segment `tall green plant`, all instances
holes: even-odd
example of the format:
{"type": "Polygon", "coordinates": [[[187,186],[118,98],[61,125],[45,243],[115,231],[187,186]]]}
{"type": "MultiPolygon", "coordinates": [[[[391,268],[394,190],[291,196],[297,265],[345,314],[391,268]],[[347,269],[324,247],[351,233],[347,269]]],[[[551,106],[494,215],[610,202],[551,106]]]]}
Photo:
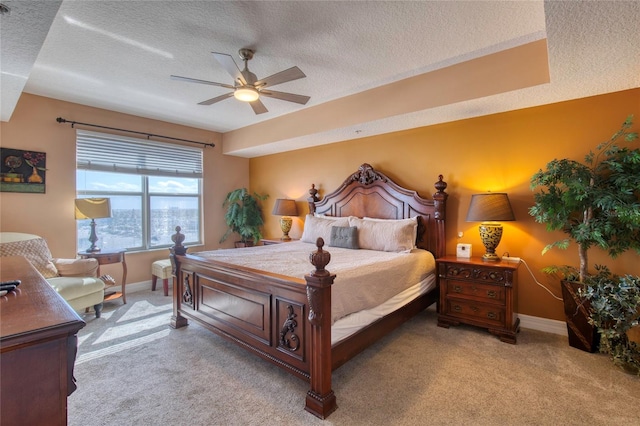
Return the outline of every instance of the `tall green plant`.
{"type": "Polygon", "coordinates": [[[223,208],[226,208],[225,218],[228,228],[226,232],[220,240],[221,243],[225,241],[231,233],[235,232],[241,236],[241,241],[246,242],[252,239],[256,244],[262,237],[261,228],[264,223],[260,202],[268,198],[268,195],[261,195],[257,193],[252,194],[245,188],[239,188],[228,193],[223,203],[223,208]]]}
{"type": "MultiPolygon", "coordinates": [[[[607,251],[612,258],[630,249],[640,253],[640,147],[621,146],[622,142],[631,143],[637,140],[638,136],[637,132],[630,132],[633,116],[629,116],[618,131],[607,141],[597,145],[595,152],[591,151],[585,156],[584,163],[568,159],[554,159],[546,165],[546,170],[540,170],[531,178],[531,190],[541,189],[534,195],[535,205],[528,210],[538,223],[544,223],[549,231],[561,230],[570,237],[554,242],[545,247],[542,254],[554,247],[567,249],[572,239],[578,246],[579,261],[578,278],[583,282],[588,273],[588,249],[596,245],[607,251]]],[[[546,272],[552,272],[563,268],[549,267],[546,272]]]]}

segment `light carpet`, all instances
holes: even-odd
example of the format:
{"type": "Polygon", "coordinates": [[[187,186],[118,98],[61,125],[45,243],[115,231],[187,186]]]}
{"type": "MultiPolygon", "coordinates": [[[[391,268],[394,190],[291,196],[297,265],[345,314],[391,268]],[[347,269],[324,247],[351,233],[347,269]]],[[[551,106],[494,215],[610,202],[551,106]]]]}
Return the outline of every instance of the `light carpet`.
{"type": "Polygon", "coordinates": [[[628,375],[614,366],[606,355],[586,353],[570,347],[564,337],[522,328],[516,345],[503,343],[483,329],[467,326],[437,328],[437,314],[432,310],[425,311],[334,372],[332,387],[337,397],[338,409],[324,421],[304,411],[304,398],[309,385],[191,322],[188,327],[175,330],[168,326],[172,310],[171,297],[162,296],[162,291],[129,293],[126,306],[119,301],[106,303],[101,319],[85,314],[87,325],[79,332],[79,350],[75,370],[78,388],[68,399],[69,425],[416,425],[640,425],[640,377],[628,375]]]}

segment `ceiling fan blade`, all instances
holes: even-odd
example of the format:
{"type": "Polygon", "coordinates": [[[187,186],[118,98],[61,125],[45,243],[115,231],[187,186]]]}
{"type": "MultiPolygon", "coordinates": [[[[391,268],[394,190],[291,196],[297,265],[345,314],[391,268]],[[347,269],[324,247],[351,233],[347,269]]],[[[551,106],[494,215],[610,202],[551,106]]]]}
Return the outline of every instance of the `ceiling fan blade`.
{"type": "Polygon", "coordinates": [[[215,97],[198,103],[198,105],[211,105],[233,96],[233,92],[231,92],[226,94],[215,97]]]}
{"type": "Polygon", "coordinates": [[[304,105],[309,101],[310,97],[308,96],[294,94],[283,92],[268,90],[261,90],[260,94],[265,96],[274,98],[286,101],[298,103],[304,105]]]}
{"type": "Polygon", "coordinates": [[[249,102],[253,110],[256,115],[268,112],[267,108],[266,108],[262,102],[259,99],[253,102],[249,102]]]}
{"type": "Polygon", "coordinates": [[[169,76],[173,80],[183,81],[187,82],[204,84],[221,87],[232,89],[234,89],[234,86],[227,84],[220,83],[202,80],[185,77],[173,75],[169,76]]]}
{"type": "Polygon", "coordinates": [[[237,65],[231,56],[227,54],[212,52],[212,53],[215,58],[229,74],[233,77],[234,81],[239,81],[242,85],[246,85],[247,83],[245,79],[237,65]]]}
{"type": "Polygon", "coordinates": [[[295,80],[306,77],[306,75],[296,66],[288,69],[277,73],[255,82],[254,85],[259,88],[260,87],[272,86],[295,80]]]}

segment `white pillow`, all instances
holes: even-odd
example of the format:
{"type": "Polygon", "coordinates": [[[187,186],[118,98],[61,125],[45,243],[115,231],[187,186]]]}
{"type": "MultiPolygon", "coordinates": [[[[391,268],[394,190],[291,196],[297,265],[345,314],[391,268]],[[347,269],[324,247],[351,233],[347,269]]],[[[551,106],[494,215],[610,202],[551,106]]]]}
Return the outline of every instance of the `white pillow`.
{"type": "Polygon", "coordinates": [[[377,219],[367,218],[361,219],[354,217],[349,217],[349,225],[358,227],[358,235],[359,245],[361,249],[365,249],[392,252],[398,252],[407,251],[415,248],[415,244],[417,233],[417,218],[395,220],[377,219]]]}
{"type": "Polygon", "coordinates": [[[300,241],[315,244],[319,237],[323,238],[325,245],[328,245],[331,239],[331,230],[333,226],[337,226],[344,227],[349,226],[349,217],[316,217],[312,215],[307,215],[305,220],[303,232],[300,241]]]}

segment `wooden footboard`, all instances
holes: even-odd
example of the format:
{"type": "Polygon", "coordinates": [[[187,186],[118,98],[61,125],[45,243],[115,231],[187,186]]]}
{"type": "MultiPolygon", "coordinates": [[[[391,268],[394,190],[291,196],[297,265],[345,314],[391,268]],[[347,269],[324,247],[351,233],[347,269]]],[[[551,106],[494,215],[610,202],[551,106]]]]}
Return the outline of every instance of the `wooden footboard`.
{"type": "Polygon", "coordinates": [[[324,269],[330,259],[329,253],[323,250],[324,242],[319,238],[316,251],[310,254],[310,260],[316,269],[302,280],[208,260],[187,253],[182,244],[184,237],[177,226],[170,258],[174,269],[174,299],[171,326],[177,328],[185,326],[190,319],[295,375],[310,382],[306,400],[306,410],[321,418],[325,418],[337,408],[335,396],[331,388],[331,286],[335,277],[324,269]]]}

